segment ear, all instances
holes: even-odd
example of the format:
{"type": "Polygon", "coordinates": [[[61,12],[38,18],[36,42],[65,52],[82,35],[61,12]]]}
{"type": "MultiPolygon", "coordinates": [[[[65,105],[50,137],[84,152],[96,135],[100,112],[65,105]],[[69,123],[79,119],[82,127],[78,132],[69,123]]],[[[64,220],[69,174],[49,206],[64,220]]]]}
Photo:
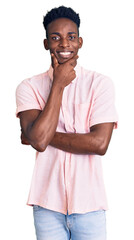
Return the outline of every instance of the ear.
{"type": "Polygon", "coordinates": [[[44,39],[44,46],[46,50],[49,50],[48,41],[47,39],[44,39]]]}
{"type": "Polygon", "coordinates": [[[81,48],[83,44],[83,40],[82,37],[79,37],[79,48],[81,48]]]}

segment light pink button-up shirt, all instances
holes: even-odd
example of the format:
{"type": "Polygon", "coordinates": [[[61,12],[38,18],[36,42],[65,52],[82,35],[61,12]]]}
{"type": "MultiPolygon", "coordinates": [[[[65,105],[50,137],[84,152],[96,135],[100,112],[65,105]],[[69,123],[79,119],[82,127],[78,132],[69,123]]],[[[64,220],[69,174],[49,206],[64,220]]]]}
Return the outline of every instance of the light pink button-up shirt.
{"type": "MultiPolygon", "coordinates": [[[[38,205],[48,209],[67,214],[68,209],[68,214],[77,213],[84,213],[101,209],[107,210],[107,203],[104,186],[102,172],[101,157],[97,155],[90,155],[74,154],[57,149],[49,145],[44,152],[37,152],[34,171],[29,195],[27,205],[38,205]]],[[[86,133],[90,132],[90,127],[96,124],[108,122],[117,122],[117,116],[114,104],[114,90],[112,81],[107,77],[92,71],[89,71],[77,65],[76,68],[76,78],[64,90],[57,129],[58,132],[82,133],[86,133]]],[[[53,76],[53,70],[51,66],[49,71],[25,80],[19,85],[16,92],[17,108],[17,114],[22,111],[26,110],[35,109],[43,110],[48,98],[52,84],[53,76]]]]}

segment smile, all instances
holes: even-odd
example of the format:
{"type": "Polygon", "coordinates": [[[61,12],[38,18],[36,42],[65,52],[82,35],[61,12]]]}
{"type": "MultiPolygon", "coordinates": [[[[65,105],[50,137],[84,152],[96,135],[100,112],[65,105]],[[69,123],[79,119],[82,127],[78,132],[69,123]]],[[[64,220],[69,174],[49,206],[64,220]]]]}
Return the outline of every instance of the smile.
{"type": "Polygon", "coordinates": [[[70,57],[70,55],[74,52],[70,51],[68,51],[62,52],[64,51],[60,51],[58,52],[57,52],[59,56],[64,57],[62,58],[66,58],[70,57]]]}

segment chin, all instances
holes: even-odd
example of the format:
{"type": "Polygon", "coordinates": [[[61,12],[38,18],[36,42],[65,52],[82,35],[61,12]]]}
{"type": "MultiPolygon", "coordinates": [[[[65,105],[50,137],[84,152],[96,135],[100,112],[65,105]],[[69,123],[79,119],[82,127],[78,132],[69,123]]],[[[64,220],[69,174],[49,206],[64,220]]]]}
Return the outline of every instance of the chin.
{"type": "Polygon", "coordinates": [[[58,59],[58,63],[61,64],[62,64],[70,60],[70,59],[73,57],[69,58],[58,59]]]}
{"type": "Polygon", "coordinates": [[[64,59],[64,60],[61,61],[60,59],[58,62],[60,64],[62,64],[68,61],[68,59],[64,59]]]}

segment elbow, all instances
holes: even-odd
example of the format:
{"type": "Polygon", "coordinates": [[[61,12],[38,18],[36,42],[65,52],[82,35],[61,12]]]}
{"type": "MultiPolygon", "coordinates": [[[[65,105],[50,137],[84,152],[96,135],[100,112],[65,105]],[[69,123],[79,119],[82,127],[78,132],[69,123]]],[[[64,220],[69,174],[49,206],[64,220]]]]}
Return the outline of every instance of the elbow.
{"type": "Polygon", "coordinates": [[[48,142],[48,138],[47,140],[46,134],[43,133],[43,134],[38,131],[39,132],[34,132],[34,133],[31,131],[29,131],[26,135],[29,141],[31,146],[37,151],[40,152],[44,152],[46,150],[47,146],[49,144],[48,142]]]}
{"type": "Polygon", "coordinates": [[[44,152],[46,149],[48,144],[44,141],[43,142],[38,140],[37,140],[33,142],[32,141],[31,145],[35,150],[36,148],[36,151],[40,152],[44,152]]]}
{"type": "Polygon", "coordinates": [[[43,143],[43,145],[38,143],[34,144],[31,144],[34,149],[39,152],[44,152],[45,151],[47,146],[46,147],[43,143]]]}
{"type": "Polygon", "coordinates": [[[99,149],[98,154],[98,155],[103,156],[105,155],[107,150],[103,149],[99,149]]]}
{"type": "Polygon", "coordinates": [[[108,147],[108,146],[104,141],[103,144],[102,142],[98,148],[98,155],[103,156],[106,154],[108,147]]]}

